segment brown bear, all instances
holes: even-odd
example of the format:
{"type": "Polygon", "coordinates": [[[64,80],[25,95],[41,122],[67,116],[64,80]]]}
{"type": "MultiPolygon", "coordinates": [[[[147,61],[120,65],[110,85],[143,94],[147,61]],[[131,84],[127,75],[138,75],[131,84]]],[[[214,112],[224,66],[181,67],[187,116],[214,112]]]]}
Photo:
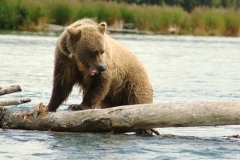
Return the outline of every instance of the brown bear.
{"type": "Polygon", "coordinates": [[[149,103],[152,103],[153,99],[153,89],[148,75],[143,65],[133,53],[127,48],[106,34],[107,25],[103,22],[98,25],[93,19],[83,19],[77,21],[66,28],[58,40],[56,45],[54,71],[53,86],[51,98],[48,107],[49,111],[56,111],[59,106],[67,99],[74,85],[78,85],[83,92],[82,98],[83,97],[81,104],[70,105],[68,110],[77,110],[92,109],[97,107],[104,108],[126,105],[149,103]]]}

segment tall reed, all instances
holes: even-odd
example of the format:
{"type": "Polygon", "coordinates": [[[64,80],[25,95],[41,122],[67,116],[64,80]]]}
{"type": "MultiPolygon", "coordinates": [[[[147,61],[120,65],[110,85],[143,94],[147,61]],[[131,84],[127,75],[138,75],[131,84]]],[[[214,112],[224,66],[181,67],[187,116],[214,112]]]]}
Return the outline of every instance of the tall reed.
{"type": "Polygon", "coordinates": [[[240,32],[239,28],[240,24],[240,10],[217,8],[204,8],[200,7],[196,8],[190,13],[184,11],[181,7],[155,6],[140,5],[120,3],[110,1],[88,0],[43,0],[39,1],[27,0],[0,0],[0,29],[30,29],[38,25],[43,25],[46,23],[52,23],[62,25],[67,25],[79,19],[87,17],[96,19],[98,21],[106,21],[109,26],[121,26],[115,24],[120,22],[127,23],[131,23],[135,24],[136,28],[140,30],[145,30],[152,31],[156,33],[166,34],[170,34],[169,29],[174,28],[177,34],[211,35],[222,36],[220,35],[233,36],[239,36],[240,32]]]}
{"type": "Polygon", "coordinates": [[[19,25],[21,25],[25,24],[29,22],[29,12],[26,7],[27,6],[22,5],[19,1],[14,1],[0,0],[0,28],[5,29],[17,29],[19,25]]]}
{"type": "Polygon", "coordinates": [[[91,3],[88,2],[90,1],[82,1],[76,8],[77,11],[74,17],[74,20],[76,20],[87,17],[93,18],[99,21],[105,21],[110,25],[111,25],[115,22],[113,21],[120,19],[120,11],[119,13],[120,6],[115,2],[109,2],[95,1],[91,3]]]}
{"type": "Polygon", "coordinates": [[[239,34],[240,18],[240,12],[238,11],[233,10],[230,10],[226,11],[223,18],[224,18],[225,26],[225,28],[224,35],[231,36],[238,36],[239,34]]]}

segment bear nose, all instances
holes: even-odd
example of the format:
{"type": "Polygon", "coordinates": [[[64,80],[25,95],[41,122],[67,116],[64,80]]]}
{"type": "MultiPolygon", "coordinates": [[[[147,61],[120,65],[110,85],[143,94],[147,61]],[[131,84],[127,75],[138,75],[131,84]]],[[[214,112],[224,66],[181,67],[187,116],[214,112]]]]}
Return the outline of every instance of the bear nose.
{"type": "Polygon", "coordinates": [[[98,72],[102,72],[106,70],[106,66],[100,66],[98,70],[100,71],[98,72]]]}

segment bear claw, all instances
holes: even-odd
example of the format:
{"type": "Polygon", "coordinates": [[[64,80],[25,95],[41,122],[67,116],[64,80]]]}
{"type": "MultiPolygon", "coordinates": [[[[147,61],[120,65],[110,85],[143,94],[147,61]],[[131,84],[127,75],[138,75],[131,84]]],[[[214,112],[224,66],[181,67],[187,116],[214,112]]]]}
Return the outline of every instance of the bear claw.
{"type": "Polygon", "coordinates": [[[75,111],[89,109],[81,105],[75,104],[72,105],[71,104],[68,108],[68,110],[75,111]]]}
{"type": "Polygon", "coordinates": [[[70,105],[68,108],[68,110],[74,111],[81,110],[82,110],[80,106],[81,105],[72,104],[74,105],[70,105]]]}

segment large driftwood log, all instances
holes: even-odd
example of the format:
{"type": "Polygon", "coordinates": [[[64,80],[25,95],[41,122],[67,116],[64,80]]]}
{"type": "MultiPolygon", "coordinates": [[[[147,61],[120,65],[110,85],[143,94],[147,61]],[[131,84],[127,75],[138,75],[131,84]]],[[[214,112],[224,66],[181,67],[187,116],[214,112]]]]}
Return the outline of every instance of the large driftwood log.
{"type": "Polygon", "coordinates": [[[32,100],[28,98],[24,99],[16,99],[8,100],[0,101],[0,106],[4,106],[15,105],[26,103],[30,102],[32,100]]]}
{"type": "Polygon", "coordinates": [[[22,91],[19,85],[14,85],[9,87],[3,88],[0,87],[0,97],[2,95],[9,94],[15,92],[22,91]]]}
{"type": "MultiPolygon", "coordinates": [[[[240,102],[207,102],[205,103],[170,103],[146,104],[123,106],[106,109],[96,109],[80,111],[70,111],[48,112],[42,113],[35,119],[29,116],[25,119],[26,115],[30,115],[22,111],[13,110],[0,107],[0,128],[5,124],[8,128],[15,129],[38,130],[44,131],[51,130],[51,131],[72,132],[107,132],[114,131],[125,132],[134,131],[139,129],[143,129],[179,126],[183,127],[194,126],[206,126],[229,125],[240,124],[240,102]]],[[[39,107],[34,110],[41,110],[39,107]]]]}

